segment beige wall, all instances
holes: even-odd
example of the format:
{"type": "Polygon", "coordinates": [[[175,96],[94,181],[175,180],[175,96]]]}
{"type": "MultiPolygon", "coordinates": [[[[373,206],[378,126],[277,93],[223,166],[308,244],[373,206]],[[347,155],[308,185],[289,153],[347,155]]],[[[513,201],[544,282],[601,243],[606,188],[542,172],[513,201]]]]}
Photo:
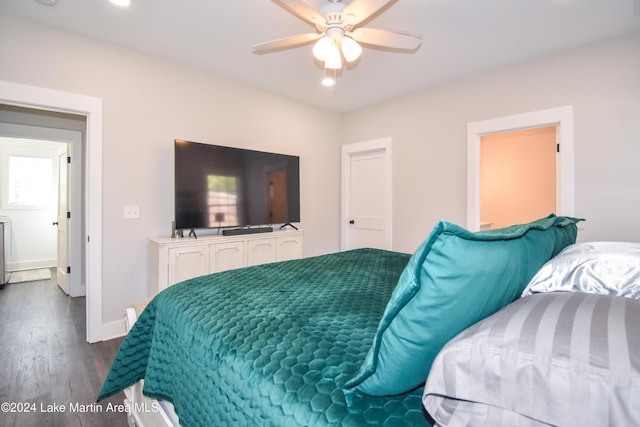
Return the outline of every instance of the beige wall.
{"type": "Polygon", "coordinates": [[[512,225],[526,223],[556,212],[556,126],[551,126],[482,136],[480,144],[480,222],[491,222],[491,228],[500,228],[512,225]]]}
{"type": "Polygon", "coordinates": [[[339,133],[341,121],[338,115],[311,107],[197,70],[13,18],[0,17],[0,80],[54,89],[103,98],[103,317],[105,322],[120,320],[125,308],[135,301],[147,296],[148,276],[148,237],[169,235],[173,218],[173,139],[178,138],[297,155],[301,156],[301,214],[305,231],[305,255],[315,255],[339,250],[339,187],[340,163],[339,133]],[[140,205],[141,220],[123,220],[125,205],[140,205]]]}
{"type": "Polygon", "coordinates": [[[575,215],[588,219],[580,225],[579,240],[619,240],[640,241],[640,169],[637,165],[640,151],[640,33],[517,64],[432,88],[398,99],[347,114],[342,134],[343,144],[389,136],[393,141],[393,246],[395,250],[414,251],[439,219],[444,219],[466,226],[467,178],[467,123],[569,105],[574,106],[575,194],[575,215]]]}

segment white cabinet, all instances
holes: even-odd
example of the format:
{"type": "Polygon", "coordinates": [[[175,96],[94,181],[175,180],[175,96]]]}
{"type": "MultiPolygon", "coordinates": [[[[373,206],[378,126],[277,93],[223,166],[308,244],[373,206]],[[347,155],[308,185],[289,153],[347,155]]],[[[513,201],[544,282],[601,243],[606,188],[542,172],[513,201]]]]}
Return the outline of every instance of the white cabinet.
{"type": "Polygon", "coordinates": [[[239,268],[245,266],[244,257],[244,252],[245,242],[241,241],[233,242],[210,244],[209,247],[209,270],[211,273],[224,271],[239,268]]]}
{"type": "Polygon", "coordinates": [[[232,269],[280,261],[302,258],[303,250],[303,232],[298,230],[283,230],[271,233],[267,236],[263,234],[250,234],[235,236],[207,236],[196,239],[188,238],[161,238],[151,239],[150,262],[150,288],[153,295],[173,284],[198,276],[232,269]]]}
{"type": "Polygon", "coordinates": [[[278,236],[276,240],[276,245],[277,257],[278,261],[282,261],[302,258],[302,251],[301,236],[290,235],[278,236]]]}
{"type": "Polygon", "coordinates": [[[209,248],[205,245],[195,245],[191,246],[184,246],[168,248],[168,282],[175,283],[202,275],[207,274],[209,268],[208,253],[209,248]]]}
{"type": "Polygon", "coordinates": [[[247,261],[248,265],[259,265],[277,261],[277,253],[276,238],[269,238],[267,239],[263,238],[261,239],[252,240],[247,242],[247,261]]]}

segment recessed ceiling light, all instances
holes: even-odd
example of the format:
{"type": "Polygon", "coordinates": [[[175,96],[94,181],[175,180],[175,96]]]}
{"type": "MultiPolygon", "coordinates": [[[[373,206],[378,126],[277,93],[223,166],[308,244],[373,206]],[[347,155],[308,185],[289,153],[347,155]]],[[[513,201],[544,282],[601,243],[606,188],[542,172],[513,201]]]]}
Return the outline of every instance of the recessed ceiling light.
{"type": "Polygon", "coordinates": [[[39,3],[48,6],[52,6],[56,5],[57,1],[58,0],[35,0],[39,3]]]}
{"type": "Polygon", "coordinates": [[[130,5],[130,0],[110,0],[110,2],[118,6],[125,7],[130,5]]]}

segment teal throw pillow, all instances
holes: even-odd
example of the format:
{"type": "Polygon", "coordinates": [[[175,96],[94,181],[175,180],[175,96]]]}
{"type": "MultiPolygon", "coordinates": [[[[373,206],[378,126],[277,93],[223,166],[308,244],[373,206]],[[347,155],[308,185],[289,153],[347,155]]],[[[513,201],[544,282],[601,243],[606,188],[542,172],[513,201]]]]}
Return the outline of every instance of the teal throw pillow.
{"type": "Polygon", "coordinates": [[[423,244],[416,250],[401,276],[382,317],[371,348],[358,374],[343,386],[345,394],[350,401],[356,391],[369,395],[382,396],[402,394],[423,385],[436,355],[446,343],[464,329],[492,314],[518,298],[530,280],[543,265],[565,247],[576,242],[578,218],[550,216],[528,224],[481,232],[471,232],[447,221],[440,221],[423,244]]]}

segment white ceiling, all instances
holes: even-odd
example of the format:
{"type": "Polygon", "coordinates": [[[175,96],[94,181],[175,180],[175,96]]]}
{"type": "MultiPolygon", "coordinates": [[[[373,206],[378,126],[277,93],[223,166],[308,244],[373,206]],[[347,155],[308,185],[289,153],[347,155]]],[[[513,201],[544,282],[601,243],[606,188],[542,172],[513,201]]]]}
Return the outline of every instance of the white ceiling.
{"type": "MultiPolygon", "coordinates": [[[[338,112],[345,112],[489,69],[640,30],[640,0],[399,0],[368,22],[366,26],[422,35],[423,45],[413,54],[366,49],[357,64],[339,74],[336,86],[330,89],[321,86],[322,66],[313,60],[310,45],[263,55],[252,54],[252,46],[261,42],[314,31],[313,27],[269,0],[134,0],[128,9],[119,8],[104,0],[57,0],[56,6],[46,6],[34,0],[0,0],[0,14],[7,14],[61,28],[115,44],[209,70],[220,75],[338,112]]],[[[328,0],[306,0],[309,5],[319,8],[328,0]]]]}

